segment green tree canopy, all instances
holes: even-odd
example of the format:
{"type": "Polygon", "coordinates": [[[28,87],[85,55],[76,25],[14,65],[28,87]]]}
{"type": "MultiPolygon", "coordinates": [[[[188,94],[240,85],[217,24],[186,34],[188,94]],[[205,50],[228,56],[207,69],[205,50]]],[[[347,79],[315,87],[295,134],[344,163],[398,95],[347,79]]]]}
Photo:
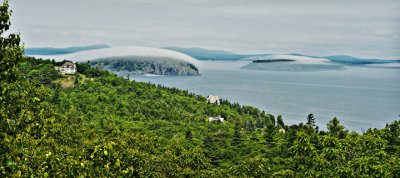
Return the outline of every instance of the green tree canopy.
{"type": "Polygon", "coordinates": [[[346,131],[344,127],[335,116],[333,119],[328,122],[327,126],[329,133],[333,135],[338,136],[341,138],[344,138],[346,135],[348,131],[347,130],[346,131]]]}

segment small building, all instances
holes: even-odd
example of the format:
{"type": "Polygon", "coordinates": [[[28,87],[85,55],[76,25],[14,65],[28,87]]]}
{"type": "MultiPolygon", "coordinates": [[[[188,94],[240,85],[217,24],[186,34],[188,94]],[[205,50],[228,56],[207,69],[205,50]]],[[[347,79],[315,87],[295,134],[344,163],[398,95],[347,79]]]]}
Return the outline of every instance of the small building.
{"type": "Polygon", "coordinates": [[[281,128],[278,130],[280,133],[285,133],[286,132],[285,129],[281,128]]]}
{"type": "Polygon", "coordinates": [[[216,104],[219,105],[220,103],[219,97],[215,95],[208,95],[207,98],[207,102],[212,104],[216,104]]]}
{"type": "Polygon", "coordinates": [[[76,64],[75,64],[71,62],[66,62],[61,66],[55,66],[55,69],[59,71],[62,74],[75,74],[77,72],[77,68],[76,64]]]}
{"type": "Polygon", "coordinates": [[[224,122],[224,118],[220,117],[209,117],[208,120],[210,122],[216,122],[214,121],[224,122]]]}

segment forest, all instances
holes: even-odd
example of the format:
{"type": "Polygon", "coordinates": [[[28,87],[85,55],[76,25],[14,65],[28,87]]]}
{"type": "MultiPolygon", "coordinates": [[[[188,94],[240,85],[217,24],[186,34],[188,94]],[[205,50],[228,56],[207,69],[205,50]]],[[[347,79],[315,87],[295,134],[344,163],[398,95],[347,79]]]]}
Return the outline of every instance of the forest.
{"type": "Polygon", "coordinates": [[[301,123],[294,125],[286,125],[282,116],[274,116],[251,106],[244,106],[224,100],[219,105],[207,103],[205,97],[183,90],[125,79],[98,67],[93,67],[88,63],[77,63],[78,75],[60,75],[54,68],[62,63],[53,61],[24,56],[20,35],[6,33],[10,26],[10,12],[7,0],[0,7],[0,173],[0,177],[200,177],[398,177],[400,173],[400,121],[396,120],[381,129],[371,128],[362,133],[347,131],[337,118],[333,118],[327,125],[327,130],[320,130],[315,124],[315,117],[311,114],[301,123]],[[225,118],[225,122],[209,122],[207,117],[218,116],[225,118]]]}

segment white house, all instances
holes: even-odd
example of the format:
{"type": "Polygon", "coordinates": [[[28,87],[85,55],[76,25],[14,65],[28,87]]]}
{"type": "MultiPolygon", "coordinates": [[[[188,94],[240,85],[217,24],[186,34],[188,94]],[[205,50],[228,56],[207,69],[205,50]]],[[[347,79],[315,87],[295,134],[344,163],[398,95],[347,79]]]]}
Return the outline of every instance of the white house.
{"type": "Polygon", "coordinates": [[[77,70],[76,64],[75,64],[71,62],[66,62],[61,66],[55,66],[55,69],[59,71],[62,74],[74,74],[78,71],[77,70]]]}
{"type": "Polygon", "coordinates": [[[281,128],[278,130],[280,133],[285,133],[285,129],[281,128]]]}
{"type": "Polygon", "coordinates": [[[213,122],[217,121],[224,122],[224,118],[220,117],[209,117],[208,120],[209,122],[213,122]]]}
{"type": "Polygon", "coordinates": [[[219,105],[220,103],[219,97],[215,95],[208,95],[207,98],[207,102],[210,103],[219,105]]]}

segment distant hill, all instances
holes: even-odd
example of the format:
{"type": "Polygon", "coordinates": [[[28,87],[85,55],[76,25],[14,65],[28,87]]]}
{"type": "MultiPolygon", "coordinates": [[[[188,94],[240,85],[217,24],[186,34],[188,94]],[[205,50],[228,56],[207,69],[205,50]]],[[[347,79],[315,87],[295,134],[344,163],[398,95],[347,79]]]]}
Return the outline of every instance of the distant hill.
{"type": "Polygon", "coordinates": [[[245,54],[236,54],[228,51],[218,50],[211,50],[199,48],[191,48],[171,47],[165,47],[162,49],[166,49],[175,51],[180,52],[195,58],[199,60],[219,60],[234,61],[243,59],[247,57],[254,56],[253,54],[249,55],[245,54]]]}
{"type": "Polygon", "coordinates": [[[394,60],[376,59],[371,59],[359,58],[351,56],[345,55],[336,55],[332,56],[328,56],[324,57],[332,61],[332,62],[345,64],[352,65],[359,65],[376,64],[380,64],[395,63],[399,63],[400,61],[400,60],[394,60]]]}
{"type": "Polygon", "coordinates": [[[55,48],[51,47],[35,48],[26,48],[23,52],[27,55],[58,55],[74,53],[76,52],[90,50],[106,48],[110,48],[111,47],[105,44],[100,44],[98,45],[80,46],[71,47],[65,48],[55,48]]]}
{"type": "MultiPolygon", "coordinates": [[[[192,48],[170,47],[166,47],[162,49],[167,49],[183,53],[190,56],[200,60],[218,60],[227,61],[246,60],[250,61],[257,60],[260,58],[263,58],[267,56],[271,56],[271,54],[236,54],[228,51],[218,50],[211,50],[199,48],[192,48]]],[[[334,63],[342,64],[347,65],[362,65],[377,64],[381,64],[400,63],[400,60],[375,59],[360,58],[346,55],[321,56],[306,55],[298,53],[290,53],[284,55],[296,56],[300,56],[314,58],[324,58],[329,60],[334,63]]]]}

